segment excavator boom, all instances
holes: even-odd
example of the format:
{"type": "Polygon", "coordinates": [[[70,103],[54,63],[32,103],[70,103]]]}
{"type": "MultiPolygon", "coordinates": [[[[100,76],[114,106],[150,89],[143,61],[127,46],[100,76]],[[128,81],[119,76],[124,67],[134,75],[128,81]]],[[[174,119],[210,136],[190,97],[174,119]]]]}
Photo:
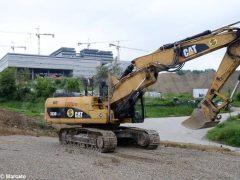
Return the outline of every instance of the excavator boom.
{"type": "MultiPolygon", "coordinates": [[[[199,107],[194,110],[190,118],[186,120],[182,123],[184,126],[189,128],[194,129],[206,128],[214,126],[220,121],[217,121],[221,118],[218,114],[220,110],[228,106],[232,99],[227,97],[223,94],[220,91],[223,86],[230,76],[236,69],[239,66],[240,62],[240,43],[239,36],[238,38],[229,44],[227,48],[227,51],[217,71],[213,81],[205,97],[201,102],[199,105],[199,107]],[[214,103],[214,98],[218,97],[222,99],[223,101],[222,105],[219,106],[214,103]]],[[[239,30],[238,32],[238,37],[239,35],[239,30]]]]}
{"type": "Polygon", "coordinates": [[[156,51],[150,54],[134,59],[129,67],[125,71],[119,81],[112,81],[112,88],[110,96],[110,104],[116,115],[117,114],[124,114],[123,112],[128,110],[125,108],[130,106],[135,103],[128,104],[134,100],[132,97],[157,81],[158,73],[162,71],[176,71],[182,68],[185,62],[189,61],[196,58],[212,52],[224,47],[228,47],[226,53],[217,71],[214,79],[205,98],[193,112],[190,118],[183,122],[184,126],[194,129],[205,128],[214,126],[219,122],[220,116],[218,116],[219,111],[225,107],[230,103],[230,99],[221,94],[220,91],[222,87],[230,76],[239,65],[240,59],[240,29],[232,26],[238,24],[239,22],[212,31],[208,30],[201,33],[174,43],[168,44],[161,47],[156,51]],[[220,106],[215,105],[213,101],[216,97],[220,97],[225,102],[220,106]]]}

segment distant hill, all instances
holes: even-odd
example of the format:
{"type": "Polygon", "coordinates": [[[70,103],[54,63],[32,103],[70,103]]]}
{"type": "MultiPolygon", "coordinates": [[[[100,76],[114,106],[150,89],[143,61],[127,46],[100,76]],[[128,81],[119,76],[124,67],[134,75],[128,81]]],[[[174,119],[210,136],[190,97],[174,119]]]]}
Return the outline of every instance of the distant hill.
{"type": "MultiPolygon", "coordinates": [[[[194,70],[194,71],[187,70],[185,71],[180,71],[176,73],[163,73],[159,74],[158,80],[155,84],[151,86],[151,89],[158,92],[167,93],[176,93],[187,92],[192,93],[192,89],[197,88],[209,88],[212,81],[214,77],[216,72],[213,70],[198,71],[194,70]]],[[[234,72],[225,85],[222,90],[222,91],[227,93],[228,89],[233,89],[238,79],[238,74],[239,76],[240,71],[235,71],[237,72],[234,72]]]]}

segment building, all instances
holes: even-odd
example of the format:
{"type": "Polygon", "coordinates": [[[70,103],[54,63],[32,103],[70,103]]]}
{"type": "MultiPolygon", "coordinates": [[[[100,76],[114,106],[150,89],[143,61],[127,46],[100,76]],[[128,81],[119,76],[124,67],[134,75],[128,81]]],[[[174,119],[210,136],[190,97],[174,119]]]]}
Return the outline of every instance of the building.
{"type": "Polygon", "coordinates": [[[100,61],[101,64],[103,65],[109,63],[113,61],[113,55],[112,51],[101,51],[97,49],[84,49],[82,50],[78,53],[75,52],[77,51],[73,48],[69,48],[63,47],[59,49],[50,54],[51,57],[58,57],[73,58],[77,58],[82,59],[86,58],[95,60],[100,61]]]}
{"type": "Polygon", "coordinates": [[[208,91],[208,89],[193,89],[193,98],[204,98],[206,95],[208,91]]]}
{"type": "Polygon", "coordinates": [[[112,51],[100,51],[96,49],[83,49],[82,51],[81,49],[79,56],[82,58],[90,57],[98,59],[100,59],[101,64],[103,65],[113,61],[113,55],[112,51]]]}
{"type": "MultiPolygon", "coordinates": [[[[101,51],[94,49],[84,49],[77,53],[74,48],[69,48],[63,47],[51,53],[49,56],[39,55],[23,54],[11,53],[7,53],[0,61],[0,72],[9,67],[15,67],[19,70],[27,67],[30,71],[32,80],[37,74],[48,76],[63,76],[72,77],[70,76],[77,77],[93,77],[96,73],[96,67],[102,65],[113,62],[113,55],[111,51],[101,51]]],[[[125,64],[129,63],[124,62],[119,64],[123,66],[123,70],[125,68],[125,64]]]]}
{"type": "MultiPolygon", "coordinates": [[[[56,75],[65,76],[70,77],[68,76],[81,77],[92,77],[96,72],[96,67],[102,64],[105,64],[107,60],[106,60],[105,56],[103,59],[101,56],[96,57],[96,56],[91,56],[91,53],[79,56],[76,52],[74,48],[67,48],[63,47],[48,55],[50,56],[36,55],[25,54],[7,53],[0,61],[0,71],[1,71],[8,67],[15,67],[18,69],[28,68],[30,71],[32,79],[38,74],[52,76],[56,75]]],[[[113,60],[113,55],[107,51],[108,55],[108,63],[113,60]]],[[[93,53],[95,55],[98,53],[93,53]]],[[[103,52],[105,51],[100,51],[103,52]]]]}

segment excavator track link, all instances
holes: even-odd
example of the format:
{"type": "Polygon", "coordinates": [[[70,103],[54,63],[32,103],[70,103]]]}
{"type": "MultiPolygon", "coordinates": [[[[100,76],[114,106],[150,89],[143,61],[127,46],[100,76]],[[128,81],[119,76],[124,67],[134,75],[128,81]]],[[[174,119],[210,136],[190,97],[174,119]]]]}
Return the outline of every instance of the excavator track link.
{"type": "Polygon", "coordinates": [[[117,145],[117,139],[115,135],[112,131],[92,128],[85,128],[79,127],[77,128],[65,128],[60,130],[59,135],[59,142],[62,144],[71,144],[78,145],[81,147],[97,150],[103,153],[114,152],[115,149],[117,145]]]}
{"type": "Polygon", "coordinates": [[[118,139],[122,139],[127,138],[133,139],[136,143],[138,145],[146,149],[151,150],[155,149],[159,146],[160,142],[160,138],[158,132],[154,130],[142,129],[143,128],[129,127],[120,127],[115,133],[118,139]]]}

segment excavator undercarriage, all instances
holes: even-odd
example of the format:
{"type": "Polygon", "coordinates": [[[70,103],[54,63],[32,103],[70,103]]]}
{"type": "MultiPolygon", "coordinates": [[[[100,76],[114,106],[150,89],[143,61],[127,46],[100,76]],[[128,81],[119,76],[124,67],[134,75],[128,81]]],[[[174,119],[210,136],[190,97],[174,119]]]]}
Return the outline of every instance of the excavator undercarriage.
{"type": "Polygon", "coordinates": [[[131,141],[131,143],[143,148],[148,149],[156,149],[160,142],[159,135],[156,131],[132,127],[119,127],[115,129],[109,130],[111,129],[107,130],[96,128],[73,127],[71,128],[64,128],[60,130],[59,135],[59,140],[61,144],[72,144],[82,146],[80,147],[95,149],[101,152],[105,153],[114,151],[117,145],[117,142],[124,142],[131,141]]]}

